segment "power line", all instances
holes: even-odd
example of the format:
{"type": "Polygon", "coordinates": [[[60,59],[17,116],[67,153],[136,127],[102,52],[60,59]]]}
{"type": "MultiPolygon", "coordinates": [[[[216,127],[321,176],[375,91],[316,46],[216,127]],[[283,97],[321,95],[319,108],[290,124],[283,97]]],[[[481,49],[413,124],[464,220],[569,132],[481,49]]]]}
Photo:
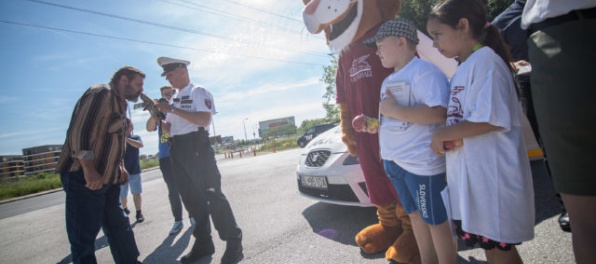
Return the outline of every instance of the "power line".
{"type": "MultiPolygon", "coordinates": [[[[0,23],[37,28],[59,31],[70,33],[113,39],[134,42],[159,46],[175,48],[184,49],[202,52],[207,53],[216,53],[215,51],[184,46],[170,44],[150,41],[140,40],[128,38],[113,36],[104,35],[93,33],[72,30],[38,25],[16,22],[12,21],[0,20],[0,23]]],[[[261,60],[280,62],[312,66],[321,66],[321,64],[308,63],[277,59],[270,58],[264,57],[241,54],[236,54],[225,52],[219,52],[219,53],[228,55],[237,56],[261,60]]]]}
{"type": "Polygon", "coordinates": [[[229,41],[242,43],[247,45],[261,47],[265,47],[286,52],[316,56],[323,57],[327,57],[327,55],[318,53],[310,52],[302,52],[285,49],[278,48],[269,46],[256,44],[248,42],[236,40],[228,37],[222,36],[217,35],[184,28],[166,25],[149,21],[137,19],[111,14],[101,12],[87,9],[80,8],[59,4],[47,2],[39,0],[24,0],[27,1],[48,5],[72,10],[82,12],[103,16],[124,20],[152,26],[158,27],[200,35],[221,39],[229,41]]]}
{"type": "MultiPolygon", "coordinates": [[[[247,8],[251,9],[278,17],[282,18],[295,22],[302,23],[302,21],[297,19],[285,16],[275,13],[265,10],[256,8],[252,6],[241,3],[234,1],[228,0],[224,0],[224,1],[247,8]]],[[[181,0],[179,1],[183,1],[185,0],[181,0]]]]}
{"type": "MultiPolygon", "coordinates": [[[[221,16],[240,21],[252,23],[257,23],[269,27],[273,27],[285,30],[289,30],[285,27],[281,26],[277,24],[269,23],[243,16],[237,13],[232,13],[222,10],[195,3],[189,1],[181,0],[177,0],[188,5],[184,5],[179,3],[176,3],[170,0],[154,0],[174,5],[216,15],[221,16]]],[[[304,27],[301,20],[299,20],[264,10],[248,6],[235,2],[229,1],[230,3],[241,6],[249,8],[261,12],[289,20],[293,22],[298,22],[304,27]]],[[[303,31],[296,31],[292,30],[292,32],[299,34],[303,34],[303,31]]],[[[314,38],[325,39],[317,35],[313,35],[314,38]]]]}

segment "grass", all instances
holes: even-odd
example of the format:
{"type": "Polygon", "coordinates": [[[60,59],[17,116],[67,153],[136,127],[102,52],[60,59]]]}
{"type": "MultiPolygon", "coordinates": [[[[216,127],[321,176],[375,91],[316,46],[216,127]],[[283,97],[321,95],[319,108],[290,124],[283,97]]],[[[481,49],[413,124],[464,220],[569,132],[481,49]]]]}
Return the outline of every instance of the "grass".
{"type": "MultiPolygon", "coordinates": [[[[55,173],[41,173],[39,174],[7,180],[0,180],[0,200],[4,200],[8,199],[59,188],[62,188],[59,174],[55,173]]],[[[297,136],[293,136],[291,137],[267,141],[263,143],[258,152],[269,152],[278,151],[295,148],[298,147],[296,143],[297,136]]],[[[156,157],[151,159],[143,160],[140,163],[142,170],[159,166],[159,161],[156,157]]]]}
{"type": "Polygon", "coordinates": [[[0,181],[0,200],[2,200],[17,197],[48,190],[56,189],[61,187],[61,182],[58,174],[52,173],[40,173],[40,174],[19,178],[15,180],[7,181],[0,181]]]}
{"type": "Polygon", "coordinates": [[[275,151],[297,148],[298,146],[296,142],[298,136],[294,136],[286,138],[285,138],[267,141],[263,145],[259,150],[261,152],[272,152],[274,147],[275,147],[275,151]]]}
{"type": "MultiPolygon", "coordinates": [[[[6,181],[0,180],[0,200],[8,199],[27,195],[40,192],[56,189],[62,187],[59,174],[55,173],[42,173],[29,176],[24,176],[6,181]]],[[[141,161],[141,169],[144,169],[159,166],[159,160],[156,158],[141,161]]]]}

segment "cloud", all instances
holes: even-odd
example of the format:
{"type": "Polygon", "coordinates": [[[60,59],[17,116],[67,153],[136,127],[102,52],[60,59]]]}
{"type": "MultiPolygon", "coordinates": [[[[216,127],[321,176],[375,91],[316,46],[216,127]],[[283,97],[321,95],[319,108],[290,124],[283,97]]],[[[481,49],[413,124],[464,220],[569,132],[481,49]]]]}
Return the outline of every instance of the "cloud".
{"type": "Polygon", "coordinates": [[[6,104],[18,101],[19,99],[18,97],[14,96],[6,96],[0,95],[0,104],[6,104]]]}

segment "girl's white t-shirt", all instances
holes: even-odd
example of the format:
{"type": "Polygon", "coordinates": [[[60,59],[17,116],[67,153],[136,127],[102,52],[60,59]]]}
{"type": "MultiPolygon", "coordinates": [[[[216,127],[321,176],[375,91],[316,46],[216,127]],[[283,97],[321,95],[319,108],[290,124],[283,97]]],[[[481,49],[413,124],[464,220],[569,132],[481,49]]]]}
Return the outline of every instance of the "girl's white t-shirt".
{"type": "MultiPolygon", "coordinates": [[[[436,128],[444,126],[444,124],[427,125],[405,122],[380,115],[379,140],[381,155],[382,159],[394,161],[398,165],[411,173],[423,176],[431,176],[445,172],[445,157],[436,155],[430,148],[432,133],[436,128]]],[[[381,89],[381,100],[385,99],[387,92],[391,92],[400,104],[406,106],[426,105],[430,107],[440,106],[446,108],[449,95],[448,79],[440,69],[431,63],[415,57],[400,70],[389,75],[383,82],[381,89]]]]}
{"type": "Polygon", "coordinates": [[[451,92],[448,109],[447,126],[452,125],[464,120],[477,123],[486,122],[502,128],[476,137],[464,138],[463,146],[447,153],[447,175],[451,214],[454,219],[462,220],[462,227],[464,231],[484,236],[497,241],[508,243],[517,243],[534,239],[534,195],[530,165],[523,137],[520,118],[522,114],[520,109],[512,75],[503,61],[491,48],[484,47],[472,53],[470,57],[460,65],[451,80],[450,88],[451,92]]]}
{"type": "MultiPolygon", "coordinates": [[[[194,112],[209,112],[213,115],[216,113],[212,95],[205,89],[190,82],[186,87],[180,90],[177,90],[172,99],[172,103],[173,107],[187,111],[194,112]]],[[[188,134],[188,133],[198,131],[200,126],[189,121],[175,114],[168,114],[165,121],[171,124],[170,132],[170,136],[174,136],[188,134]]],[[[205,129],[206,130],[210,129],[208,125],[205,129]]]]}

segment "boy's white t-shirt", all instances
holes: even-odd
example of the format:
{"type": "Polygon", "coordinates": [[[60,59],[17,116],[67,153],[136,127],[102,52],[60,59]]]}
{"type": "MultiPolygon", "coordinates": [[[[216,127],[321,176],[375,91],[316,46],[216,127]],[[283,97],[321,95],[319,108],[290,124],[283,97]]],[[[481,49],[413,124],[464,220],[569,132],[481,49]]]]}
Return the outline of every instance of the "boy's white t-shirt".
{"type": "MultiPolygon", "coordinates": [[[[191,82],[184,88],[176,92],[171,99],[172,104],[175,108],[193,112],[209,112],[213,115],[216,113],[212,95],[204,88],[195,85],[191,82]]],[[[170,137],[174,136],[188,134],[188,133],[198,131],[200,126],[189,121],[175,114],[168,114],[166,117],[166,122],[172,124],[170,131],[170,137]]],[[[210,129],[208,125],[205,129],[206,130],[210,129]]]]}
{"type": "MultiPolygon", "coordinates": [[[[445,172],[445,157],[436,155],[430,148],[432,133],[436,128],[444,126],[444,124],[428,125],[409,123],[380,115],[379,140],[381,155],[382,159],[392,161],[409,172],[419,175],[430,176],[445,172]]],[[[402,105],[407,106],[426,105],[430,107],[440,106],[446,108],[449,95],[448,79],[440,69],[431,63],[415,57],[400,70],[389,75],[383,82],[381,89],[381,101],[385,98],[387,92],[393,91],[394,98],[402,105]],[[397,95],[395,90],[399,90],[397,95]]]]}
{"type": "Polygon", "coordinates": [[[493,240],[508,243],[517,243],[534,239],[534,196],[530,165],[523,137],[520,118],[522,113],[520,109],[512,75],[503,61],[491,48],[484,47],[472,53],[470,57],[460,65],[451,80],[451,93],[447,117],[448,126],[463,120],[476,123],[487,122],[502,129],[474,137],[464,138],[463,147],[447,152],[447,174],[451,213],[454,219],[462,220],[462,227],[464,231],[484,236],[493,240]]]}

